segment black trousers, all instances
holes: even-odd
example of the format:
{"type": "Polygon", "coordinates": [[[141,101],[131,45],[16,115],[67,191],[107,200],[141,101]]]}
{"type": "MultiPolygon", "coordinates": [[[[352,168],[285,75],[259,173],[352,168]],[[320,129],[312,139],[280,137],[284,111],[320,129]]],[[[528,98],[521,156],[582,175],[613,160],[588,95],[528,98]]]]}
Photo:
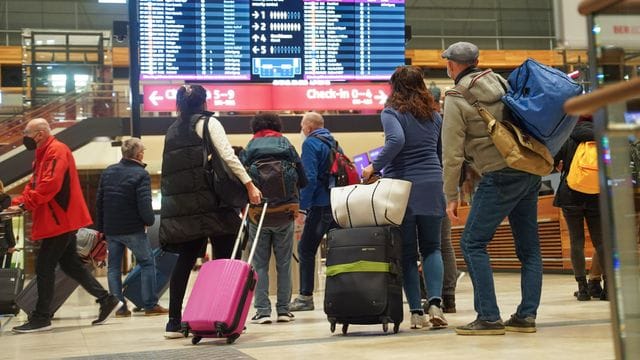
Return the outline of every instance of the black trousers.
{"type": "MultiPolygon", "coordinates": [[[[201,255],[203,247],[206,247],[207,241],[207,237],[203,239],[172,245],[169,251],[178,252],[179,256],[170,281],[170,294],[169,317],[175,319],[181,319],[183,300],[188,283],[189,277],[197,259],[201,255]]],[[[211,239],[216,259],[230,258],[232,253],[236,235],[224,235],[211,239]]],[[[239,258],[240,250],[237,257],[235,258],[239,258]]]]}
{"type": "Polygon", "coordinates": [[[598,207],[580,206],[571,207],[563,207],[562,210],[569,230],[571,251],[571,260],[575,277],[581,277],[586,275],[585,265],[584,244],[585,240],[584,225],[584,221],[586,221],[593,247],[597,252],[598,259],[603,267],[604,265],[604,255],[600,214],[598,207]]]}
{"type": "Polygon", "coordinates": [[[100,301],[108,297],[109,293],[102,286],[84,266],[77,252],[76,233],[77,232],[73,231],[53,237],[41,240],[41,244],[38,256],[36,262],[36,267],[38,298],[35,310],[31,317],[38,318],[49,319],[51,315],[49,311],[54,292],[55,276],[55,268],[59,264],[62,271],[70,277],[75,280],[88,292],[100,301]]]}

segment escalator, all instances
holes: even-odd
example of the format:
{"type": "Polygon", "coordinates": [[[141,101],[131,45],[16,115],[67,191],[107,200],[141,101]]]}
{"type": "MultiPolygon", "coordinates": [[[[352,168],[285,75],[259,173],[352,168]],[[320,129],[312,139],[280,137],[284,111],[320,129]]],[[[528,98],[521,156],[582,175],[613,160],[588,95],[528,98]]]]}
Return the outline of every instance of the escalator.
{"type": "Polygon", "coordinates": [[[89,143],[96,137],[105,137],[114,138],[129,133],[129,120],[120,116],[128,116],[126,109],[126,101],[118,93],[111,90],[90,90],[79,93],[74,93],[58,98],[47,104],[14,117],[0,122],[0,178],[7,186],[31,174],[31,164],[33,160],[34,152],[27,151],[22,145],[22,132],[29,120],[37,118],[45,118],[49,123],[55,136],[69,147],[73,151],[89,143]]]}

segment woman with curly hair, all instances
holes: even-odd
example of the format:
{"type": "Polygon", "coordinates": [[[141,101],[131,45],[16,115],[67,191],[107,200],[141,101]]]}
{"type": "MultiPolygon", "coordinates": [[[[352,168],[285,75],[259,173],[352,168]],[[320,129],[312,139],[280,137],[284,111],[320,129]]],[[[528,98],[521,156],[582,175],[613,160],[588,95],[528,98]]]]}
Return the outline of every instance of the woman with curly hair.
{"type": "Polygon", "coordinates": [[[441,161],[441,147],[440,136],[442,124],[442,118],[435,109],[435,101],[425,85],[421,69],[414,66],[403,66],[397,68],[391,78],[392,92],[381,115],[385,138],[384,148],[374,162],[363,170],[363,177],[368,178],[371,174],[384,170],[384,177],[407,180],[413,182],[406,213],[401,226],[403,244],[402,255],[403,277],[403,287],[411,310],[411,329],[419,329],[431,324],[432,328],[442,328],[448,325],[441,308],[443,279],[443,262],[440,248],[441,240],[441,225],[445,212],[445,200],[443,190],[443,177],[441,161]],[[429,298],[424,310],[421,305],[420,283],[424,280],[429,298]],[[418,250],[422,259],[424,279],[420,279],[417,267],[418,250]],[[426,309],[428,318],[423,314],[426,309]]]}

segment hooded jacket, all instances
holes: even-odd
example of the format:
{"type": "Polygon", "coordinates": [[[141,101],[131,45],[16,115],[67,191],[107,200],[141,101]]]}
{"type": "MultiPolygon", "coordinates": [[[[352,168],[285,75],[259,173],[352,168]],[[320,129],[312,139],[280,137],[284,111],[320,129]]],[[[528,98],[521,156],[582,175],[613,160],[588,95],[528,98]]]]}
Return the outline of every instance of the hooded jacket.
{"type": "MultiPolygon", "coordinates": [[[[494,145],[487,131],[487,126],[474,107],[470,105],[458,91],[451,89],[445,93],[444,117],[442,132],[444,183],[444,188],[447,201],[453,201],[458,199],[458,186],[463,162],[467,160],[476,171],[481,174],[502,169],[508,166],[494,145]]],[[[467,87],[472,94],[476,96],[483,106],[500,121],[506,118],[505,105],[500,101],[506,91],[508,84],[504,78],[489,69],[484,71],[478,70],[472,71],[459,79],[458,84],[467,87]]]]}
{"type": "Polygon", "coordinates": [[[54,237],[90,225],[92,221],[84,199],[74,159],[72,153],[68,147],[51,135],[43,144],[36,149],[35,159],[33,163],[33,175],[25,187],[23,193],[12,200],[13,205],[23,204],[24,208],[32,213],[33,222],[31,236],[31,240],[39,240],[54,237]]]}
{"type": "Polygon", "coordinates": [[[563,166],[561,173],[561,179],[554,201],[554,206],[559,207],[584,206],[593,207],[597,208],[599,205],[599,194],[586,194],[571,189],[567,184],[567,177],[570,167],[572,161],[579,144],[588,141],[594,141],[594,137],[593,124],[588,121],[579,121],[576,125],[569,138],[553,159],[556,167],[562,160],[563,166]]]}

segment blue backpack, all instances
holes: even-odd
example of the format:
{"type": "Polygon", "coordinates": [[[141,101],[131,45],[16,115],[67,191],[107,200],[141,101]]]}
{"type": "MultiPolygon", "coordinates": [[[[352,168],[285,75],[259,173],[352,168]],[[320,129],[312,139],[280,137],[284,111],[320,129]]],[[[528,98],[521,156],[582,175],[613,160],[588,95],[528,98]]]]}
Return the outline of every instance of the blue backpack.
{"type": "Polygon", "coordinates": [[[566,100],[582,93],[582,87],[561,71],[539,63],[532,59],[527,59],[524,63],[512,72],[508,79],[510,88],[501,100],[511,110],[515,123],[523,130],[547,146],[553,156],[557,153],[568,138],[578,120],[578,116],[568,116],[562,108],[566,100]]]}

